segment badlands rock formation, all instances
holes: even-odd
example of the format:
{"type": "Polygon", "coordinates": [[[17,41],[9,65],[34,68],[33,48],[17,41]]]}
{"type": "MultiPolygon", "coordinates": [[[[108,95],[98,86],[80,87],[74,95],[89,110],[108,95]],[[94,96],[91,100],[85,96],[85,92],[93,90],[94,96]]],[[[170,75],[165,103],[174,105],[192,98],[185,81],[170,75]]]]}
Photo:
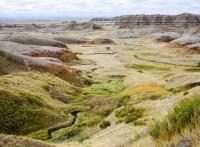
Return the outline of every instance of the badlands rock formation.
{"type": "Polygon", "coordinates": [[[0,49],[1,55],[0,53],[1,58],[6,58],[11,61],[15,64],[17,64],[21,66],[24,66],[26,70],[34,69],[45,72],[48,72],[58,76],[68,81],[73,82],[78,85],[82,85],[83,84],[81,80],[79,79],[78,74],[75,70],[71,69],[65,62],[69,62],[74,59],[77,59],[76,55],[73,53],[69,51],[62,48],[44,46],[40,46],[26,45],[5,41],[0,41],[0,49]]]}
{"type": "Polygon", "coordinates": [[[59,47],[63,48],[67,48],[67,46],[63,43],[52,39],[40,37],[32,35],[22,34],[10,34],[8,35],[2,35],[0,39],[0,40],[5,41],[9,41],[22,44],[28,45],[32,45],[47,46],[59,47]]]}
{"type": "Polygon", "coordinates": [[[185,46],[190,49],[200,50],[200,42],[198,43],[196,43],[191,45],[185,46]]]}
{"type": "Polygon", "coordinates": [[[179,38],[180,37],[182,36],[178,33],[176,32],[167,32],[165,33],[156,33],[151,36],[154,36],[158,42],[169,42],[179,38]]]}
{"type": "Polygon", "coordinates": [[[171,42],[170,43],[178,46],[182,46],[183,47],[184,46],[193,44],[198,43],[200,42],[200,37],[196,36],[186,35],[184,36],[183,36],[175,40],[174,40],[171,42]]]}
{"type": "Polygon", "coordinates": [[[74,21],[72,21],[67,27],[66,25],[66,29],[69,30],[83,30],[87,29],[92,30],[100,30],[103,28],[101,26],[91,22],[88,22],[78,23],[74,21]]]}
{"type": "Polygon", "coordinates": [[[191,14],[187,13],[182,13],[184,14],[174,15],[137,15],[132,15],[122,16],[116,21],[116,25],[119,25],[121,29],[122,28],[130,28],[138,26],[142,26],[157,25],[159,26],[160,25],[174,26],[177,27],[179,26],[184,27],[189,27],[193,26],[200,25],[200,16],[198,15],[191,14]]]}

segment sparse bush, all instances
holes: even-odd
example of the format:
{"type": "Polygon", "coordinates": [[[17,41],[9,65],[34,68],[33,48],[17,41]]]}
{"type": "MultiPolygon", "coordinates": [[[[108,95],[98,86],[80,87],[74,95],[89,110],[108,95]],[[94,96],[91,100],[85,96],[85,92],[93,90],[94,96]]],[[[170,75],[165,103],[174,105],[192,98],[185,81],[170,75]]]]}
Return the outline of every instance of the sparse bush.
{"type": "Polygon", "coordinates": [[[143,116],[145,109],[141,107],[135,107],[131,105],[126,105],[126,106],[119,110],[115,112],[116,117],[118,117],[120,122],[122,122],[129,123],[134,122],[138,119],[142,117],[143,117],[143,116]]]}
{"type": "Polygon", "coordinates": [[[109,121],[104,121],[99,125],[101,129],[104,129],[110,126],[111,125],[109,121]]]}
{"type": "Polygon", "coordinates": [[[134,123],[135,126],[140,126],[145,125],[145,122],[142,120],[136,120],[134,123]]]}
{"type": "Polygon", "coordinates": [[[168,90],[168,91],[174,94],[181,92],[182,90],[178,88],[171,88],[169,89],[168,90]]]}
{"type": "Polygon", "coordinates": [[[130,101],[131,97],[129,96],[124,96],[118,101],[117,106],[118,107],[119,107],[127,105],[130,101]]]}
{"type": "Polygon", "coordinates": [[[187,91],[185,91],[183,95],[188,95],[190,93],[187,91]]]}
{"type": "Polygon", "coordinates": [[[110,47],[105,48],[108,50],[110,50],[110,47]]]}
{"type": "Polygon", "coordinates": [[[176,134],[181,134],[184,130],[186,128],[192,129],[196,127],[200,124],[200,96],[195,96],[189,99],[185,99],[178,103],[175,107],[168,115],[166,119],[161,122],[157,122],[151,127],[149,132],[151,136],[155,139],[159,139],[161,138],[165,140],[169,140],[176,134]]]}

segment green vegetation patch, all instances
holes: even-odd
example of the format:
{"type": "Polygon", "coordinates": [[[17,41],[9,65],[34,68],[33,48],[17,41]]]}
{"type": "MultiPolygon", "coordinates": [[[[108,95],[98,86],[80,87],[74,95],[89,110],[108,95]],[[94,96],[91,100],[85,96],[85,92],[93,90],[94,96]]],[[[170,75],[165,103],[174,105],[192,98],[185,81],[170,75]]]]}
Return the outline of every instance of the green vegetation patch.
{"type": "Polygon", "coordinates": [[[116,111],[115,114],[116,116],[119,120],[119,122],[132,123],[133,121],[133,123],[138,120],[138,119],[143,117],[145,109],[141,107],[135,107],[131,105],[127,105],[121,109],[116,111]]]}
{"type": "Polygon", "coordinates": [[[164,98],[162,94],[156,93],[145,93],[143,94],[139,94],[135,96],[136,98],[136,102],[139,102],[147,100],[156,100],[164,98]]]}
{"type": "Polygon", "coordinates": [[[91,108],[87,106],[81,106],[76,103],[83,99],[82,94],[82,89],[78,87],[74,86],[63,80],[57,77],[50,74],[47,74],[34,71],[30,72],[24,72],[14,73],[6,75],[0,77],[0,133],[19,134],[21,135],[28,134],[35,132],[37,134],[33,134],[33,137],[38,139],[39,138],[44,139],[46,134],[42,131],[38,133],[38,131],[47,129],[49,127],[57,125],[64,122],[68,120],[68,114],[75,109],[86,111],[91,108]]]}
{"type": "Polygon", "coordinates": [[[119,99],[117,103],[117,107],[121,107],[126,105],[130,102],[131,98],[130,96],[123,96],[123,97],[119,99]]]}
{"type": "Polygon", "coordinates": [[[104,121],[98,126],[102,129],[104,129],[110,126],[111,125],[109,121],[104,121]]]}
{"type": "Polygon", "coordinates": [[[15,95],[11,93],[4,90],[0,90],[0,133],[17,134],[26,134],[40,129],[45,128],[57,123],[65,120],[67,118],[61,114],[57,112],[45,109],[45,107],[35,96],[27,95],[15,95]]]}
{"type": "Polygon", "coordinates": [[[190,72],[200,72],[200,68],[198,67],[193,67],[195,68],[190,68],[184,69],[185,71],[190,72]]]}
{"type": "Polygon", "coordinates": [[[160,122],[157,122],[151,127],[149,132],[152,137],[157,140],[161,139],[164,140],[170,140],[173,136],[177,134],[181,134],[184,130],[184,129],[189,128],[191,131],[191,129],[195,129],[195,127],[199,127],[200,121],[200,95],[192,97],[189,99],[185,99],[178,103],[175,107],[168,115],[166,119],[160,122]]]}
{"type": "Polygon", "coordinates": [[[145,65],[135,64],[128,64],[124,66],[127,68],[133,68],[139,71],[168,71],[171,69],[168,67],[161,67],[149,65],[145,65]]]}
{"type": "Polygon", "coordinates": [[[53,137],[52,141],[55,142],[61,142],[65,140],[70,141],[82,141],[87,138],[88,138],[88,136],[92,134],[92,132],[86,133],[85,129],[86,130],[88,128],[96,126],[96,125],[102,121],[102,117],[99,115],[94,113],[88,112],[84,112],[86,113],[79,113],[75,125],[72,126],[68,128],[62,129],[59,130],[53,133],[53,137]]]}
{"type": "Polygon", "coordinates": [[[98,84],[93,84],[90,88],[88,92],[92,95],[108,95],[117,94],[121,92],[125,89],[127,88],[127,86],[123,80],[114,80],[109,82],[98,84]]]}

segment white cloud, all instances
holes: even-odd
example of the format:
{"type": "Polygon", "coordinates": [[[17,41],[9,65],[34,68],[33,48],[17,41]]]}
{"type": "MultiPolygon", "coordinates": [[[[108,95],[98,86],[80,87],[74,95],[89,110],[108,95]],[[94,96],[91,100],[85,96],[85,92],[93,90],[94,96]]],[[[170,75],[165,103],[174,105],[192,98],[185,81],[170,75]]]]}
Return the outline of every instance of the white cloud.
{"type": "Polygon", "coordinates": [[[71,17],[86,16],[110,16],[126,14],[147,13],[153,13],[172,14],[186,12],[196,13],[200,13],[200,0],[0,0],[0,16],[8,17],[13,16],[31,17],[34,16],[38,17],[49,16],[71,17]]]}

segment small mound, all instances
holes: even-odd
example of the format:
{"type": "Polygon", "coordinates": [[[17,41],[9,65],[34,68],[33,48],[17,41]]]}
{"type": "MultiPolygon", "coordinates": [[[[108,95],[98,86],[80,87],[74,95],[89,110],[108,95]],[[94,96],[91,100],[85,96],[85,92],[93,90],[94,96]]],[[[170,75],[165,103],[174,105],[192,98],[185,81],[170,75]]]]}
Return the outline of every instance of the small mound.
{"type": "Polygon", "coordinates": [[[75,58],[75,54],[70,51],[63,48],[54,47],[48,46],[43,46],[29,45],[25,45],[17,43],[6,41],[0,41],[0,50],[2,51],[9,52],[13,54],[24,55],[34,57],[50,57],[59,59],[63,61],[68,61],[68,63],[70,59],[75,58]]]}
{"type": "Polygon", "coordinates": [[[0,45],[0,57],[6,59],[7,63],[5,61],[1,63],[3,71],[0,68],[0,72],[8,73],[17,70],[17,68],[27,70],[36,70],[44,72],[48,72],[57,76],[65,80],[80,86],[84,85],[80,77],[79,72],[71,68],[64,62],[62,61],[70,61],[76,58],[75,54],[69,51],[60,48],[33,46],[24,45],[10,42],[1,42],[0,45]],[[5,70],[7,69],[3,66],[7,64],[12,64],[7,68],[11,70],[5,70]],[[9,68],[14,67],[11,69],[9,68]]]}
{"type": "Polygon", "coordinates": [[[100,30],[103,28],[101,26],[96,24],[92,22],[88,22],[78,23],[74,21],[72,22],[68,26],[67,25],[65,29],[70,30],[100,30]]]}
{"type": "Polygon", "coordinates": [[[200,50],[200,43],[196,43],[191,45],[186,46],[186,48],[198,50],[200,50]]]}
{"type": "Polygon", "coordinates": [[[198,43],[200,42],[200,37],[196,36],[193,36],[187,35],[185,36],[184,36],[175,40],[174,40],[169,43],[179,46],[184,46],[193,44],[198,43]]]}
{"type": "Polygon", "coordinates": [[[63,43],[62,42],[47,38],[40,37],[32,35],[22,34],[9,34],[11,35],[6,35],[0,39],[3,41],[9,41],[22,44],[29,45],[47,46],[50,46],[63,48],[67,48],[67,46],[63,43]]]}
{"type": "Polygon", "coordinates": [[[174,32],[165,32],[167,33],[157,34],[156,37],[156,41],[161,42],[169,42],[173,40],[177,39],[182,36],[178,33],[174,32]]]}
{"type": "Polygon", "coordinates": [[[99,39],[95,39],[89,42],[89,44],[96,45],[104,45],[115,44],[115,42],[114,41],[110,39],[98,38],[99,39]]]}

